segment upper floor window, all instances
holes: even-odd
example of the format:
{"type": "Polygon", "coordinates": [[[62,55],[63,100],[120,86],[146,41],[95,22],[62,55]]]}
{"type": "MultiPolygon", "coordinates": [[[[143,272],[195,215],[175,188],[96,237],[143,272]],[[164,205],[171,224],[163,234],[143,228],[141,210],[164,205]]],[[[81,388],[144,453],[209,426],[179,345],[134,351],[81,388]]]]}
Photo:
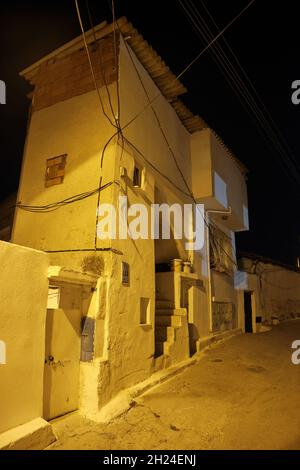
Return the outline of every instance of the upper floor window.
{"type": "Polygon", "coordinates": [[[136,187],[141,187],[142,185],[142,171],[140,167],[136,166],[134,167],[133,178],[133,186],[136,187]]]}
{"type": "Polygon", "coordinates": [[[46,164],[45,187],[49,187],[53,185],[61,184],[62,183],[64,179],[66,162],[67,155],[65,154],[59,156],[47,159],[46,164]]]}

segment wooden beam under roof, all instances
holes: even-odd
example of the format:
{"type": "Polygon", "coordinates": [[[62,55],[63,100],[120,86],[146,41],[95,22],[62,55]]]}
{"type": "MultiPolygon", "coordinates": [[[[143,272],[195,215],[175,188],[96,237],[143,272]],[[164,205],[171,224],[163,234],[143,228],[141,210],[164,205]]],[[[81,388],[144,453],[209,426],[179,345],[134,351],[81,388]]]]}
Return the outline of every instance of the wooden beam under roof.
{"type": "Polygon", "coordinates": [[[177,97],[187,92],[186,88],[177,78],[166,65],[159,55],[158,55],[132,24],[123,17],[121,23],[118,22],[120,30],[126,41],[142,64],[146,69],[153,80],[157,85],[164,96],[166,96],[168,99],[177,97]]]}

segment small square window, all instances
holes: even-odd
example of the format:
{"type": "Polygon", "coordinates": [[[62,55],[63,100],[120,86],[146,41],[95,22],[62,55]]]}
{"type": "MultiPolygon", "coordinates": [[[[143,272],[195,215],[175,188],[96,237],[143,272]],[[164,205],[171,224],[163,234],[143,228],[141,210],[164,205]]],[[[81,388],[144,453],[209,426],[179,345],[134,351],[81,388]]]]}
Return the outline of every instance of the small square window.
{"type": "Polygon", "coordinates": [[[130,281],[129,266],[129,264],[123,261],[122,264],[122,284],[127,285],[129,285],[130,281]]]}
{"type": "Polygon", "coordinates": [[[133,178],[133,186],[136,187],[141,187],[142,185],[142,172],[140,168],[136,166],[134,167],[133,178]]]}
{"type": "Polygon", "coordinates": [[[46,164],[45,187],[49,187],[55,185],[60,184],[63,182],[65,173],[66,159],[67,155],[65,154],[63,155],[47,159],[46,164]]]}

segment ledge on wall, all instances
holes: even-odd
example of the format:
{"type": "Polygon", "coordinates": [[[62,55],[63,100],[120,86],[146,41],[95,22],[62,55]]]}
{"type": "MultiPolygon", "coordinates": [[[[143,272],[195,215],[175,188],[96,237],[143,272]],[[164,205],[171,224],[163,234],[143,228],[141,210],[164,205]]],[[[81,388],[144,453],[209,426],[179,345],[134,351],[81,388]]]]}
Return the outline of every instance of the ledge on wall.
{"type": "Polygon", "coordinates": [[[74,284],[81,285],[85,285],[96,284],[99,277],[98,275],[91,273],[87,273],[66,268],[67,267],[55,266],[50,266],[48,270],[48,277],[50,281],[61,281],[74,284]]]}

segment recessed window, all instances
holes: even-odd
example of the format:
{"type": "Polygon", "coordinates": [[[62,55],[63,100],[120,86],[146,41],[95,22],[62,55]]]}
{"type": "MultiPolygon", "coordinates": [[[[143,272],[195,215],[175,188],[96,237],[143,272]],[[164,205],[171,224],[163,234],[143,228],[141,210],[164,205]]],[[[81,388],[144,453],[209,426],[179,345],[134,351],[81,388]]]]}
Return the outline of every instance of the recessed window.
{"type": "Polygon", "coordinates": [[[122,284],[125,285],[129,285],[130,281],[130,275],[129,268],[129,264],[123,261],[122,264],[122,284]]]}
{"type": "Polygon", "coordinates": [[[45,187],[49,187],[55,185],[63,183],[65,172],[66,161],[67,155],[65,154],[63,155],[47,159],[46,164],[45,187]]]}
{"type": "Polygon", "coordinates": [[[142,169],[137,166],[134,167],[133,178],[133,186],[136,187],[141,187],[142,185],[142,169]]]}
{"type": "Polygon", "coordinates": [[[140,300],[140,324],[143,325],[150,324],[150,299],[148,298],[141,297],[140,300]]]}

